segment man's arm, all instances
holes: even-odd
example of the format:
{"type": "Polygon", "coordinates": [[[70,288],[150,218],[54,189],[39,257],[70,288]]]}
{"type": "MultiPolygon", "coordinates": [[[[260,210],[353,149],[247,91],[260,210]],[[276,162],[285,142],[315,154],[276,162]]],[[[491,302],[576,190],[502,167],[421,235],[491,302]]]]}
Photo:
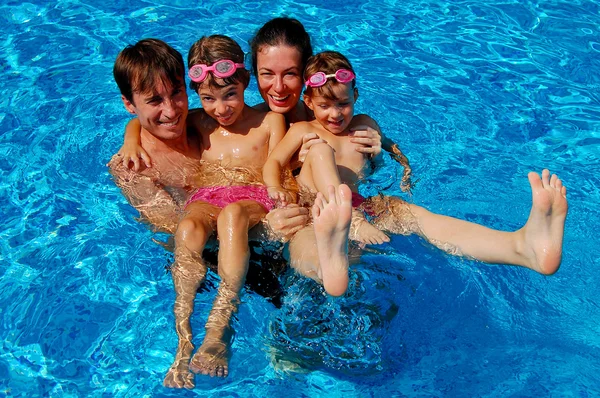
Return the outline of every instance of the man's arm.
{"type": "Polygon", "coordinates": [[[159,184],[154,181],[150,177],[136,173],[123,166],[119,158],[113,157],[109,163],[109,170],[116,184],[120,189],[130,204],[140,212],[141,218],[147,221],[157,230],[170,233],[175,233],[180,216],[180,211],[179,206],[170,194],[159,184]]]}

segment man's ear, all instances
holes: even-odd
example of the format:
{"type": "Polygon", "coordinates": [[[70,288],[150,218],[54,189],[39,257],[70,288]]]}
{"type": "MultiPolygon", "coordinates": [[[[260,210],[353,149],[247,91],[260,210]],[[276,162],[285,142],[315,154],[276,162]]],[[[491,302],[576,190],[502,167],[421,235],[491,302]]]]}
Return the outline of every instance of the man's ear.
{"type": "Polygon", "coordinates": [[[310,96],[306,94],[304,94],[303,99],[306,106],[312,111],[314,111],[314,107],[310,96]]]}
{"type": "Polygon", "coordinates": [[[121,95],[121,98],[124,105],[127,111],[132,114],[136,114],[135,107],[124,95],[121,95]]]}
{"type": "Polygon", "coordinates": [[[359,93],[358,88],[354,88],[354,102],[356,102],[359,96],[359,93]]]}

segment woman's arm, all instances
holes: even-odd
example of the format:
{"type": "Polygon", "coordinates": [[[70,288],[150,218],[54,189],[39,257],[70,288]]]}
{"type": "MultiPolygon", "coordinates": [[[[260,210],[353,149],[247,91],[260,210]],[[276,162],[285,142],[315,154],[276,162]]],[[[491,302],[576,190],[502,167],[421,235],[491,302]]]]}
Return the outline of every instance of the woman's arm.
{"type": "Polygon", "coordinates": [[[411,181],[411,175],[412,171],[407,157],[402,152],[396,143],[384,136],[375,120],[366,115],[357,115],[353,121],[354,126],[350,128],[353,134],[352,142],[358,143],[364,145],[356,149],[363,153],[369,153],[374,157],[378,156],[382,149],[386,150],[394,160],[401,164],[404,170],[401,182],[401,190],[410,192],[413,185],[411,181]]]}

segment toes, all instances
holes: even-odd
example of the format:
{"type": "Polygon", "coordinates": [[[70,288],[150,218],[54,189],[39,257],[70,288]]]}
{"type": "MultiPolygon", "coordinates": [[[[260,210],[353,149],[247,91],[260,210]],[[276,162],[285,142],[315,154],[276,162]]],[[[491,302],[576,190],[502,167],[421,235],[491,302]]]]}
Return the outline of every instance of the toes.
{"type": "Polygon", "coordinates": [[[349,187],[345,184],[341,184],[338,189],[339,193],[339,199],[338,203],[351,203],[352,199],[352,193],[349,187]]]}
{"type": "Polygon", "coordinates": [[[328,203],[332,202],[336,200],[336,190],[334,186],[330,185],[328,187],[328,196],[327,201],[328,203]]]}
{"type": "Polygon", "coordinates": [[[548,169],[544,169],[542,172],[542,183],[544,187],[548,187],[549,183],[550,173],[548,169]]]}
{"type": "Polygon", "coordinates": [[[564,185],[561,190],[561,194],[566,198],[567,193],[567,189],[564,185]]]}
{"type": "Polygon", "coordinates": [[[555,185],[555,189],[556,189],[560,191],[562,190],[562,182],[561,180],[557,178],[555,185]]]}
{"type": "Polygon", "coordinates": [[[556,174],[552,174],[550,181],[550,185],[553,189],[554,188],[556,187],[556,183],[558,179],[557,175],[556,174]]]}

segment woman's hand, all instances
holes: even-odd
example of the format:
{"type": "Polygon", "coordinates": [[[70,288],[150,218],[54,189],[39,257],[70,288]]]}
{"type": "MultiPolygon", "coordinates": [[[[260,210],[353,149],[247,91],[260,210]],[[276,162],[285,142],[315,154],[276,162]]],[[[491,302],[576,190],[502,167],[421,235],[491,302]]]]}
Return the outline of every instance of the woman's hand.
{"type": "Polygon", "coordinates": [[[379,133],[374,129],[365,125],[360,125],[352,128],[351,131],[352,132],[350,141],[361,145],[356,148],[357,151],[363,153],[368,154],[372,157],[377,157],[381,152],[382,148],[381,137],[379,133]]]}
{"type": "Polygon", "coordinates": [[[152,167],[151,159],[147,152],[139,145],[132,145],[125,143],[119,150],[117,154],[125,168],[131,168],[131,164],[133,164],[133,170],[136,172],[140,171],[140,158],[144,163],[144,165],[148,168],[152,167]]]}
{"type": "Polygon", "coordinates": [[[265,222],[268,226],[270,231],[281,240],[287,241],[299,230],[305,227],[309,218],[308,209],[295,204],[291,204],[281,208],[275,208],[268,213],[265,218],[265,222]]]}
{"type": "Polygon", "coordinates": [[[326,143],[326,141],[322,139],[315,133],[310,133],[303,136],[302,141],[302,145],[298,154],[298,160],[303,163],[311,147],[316,144],[322,143],[326,143]]]}

